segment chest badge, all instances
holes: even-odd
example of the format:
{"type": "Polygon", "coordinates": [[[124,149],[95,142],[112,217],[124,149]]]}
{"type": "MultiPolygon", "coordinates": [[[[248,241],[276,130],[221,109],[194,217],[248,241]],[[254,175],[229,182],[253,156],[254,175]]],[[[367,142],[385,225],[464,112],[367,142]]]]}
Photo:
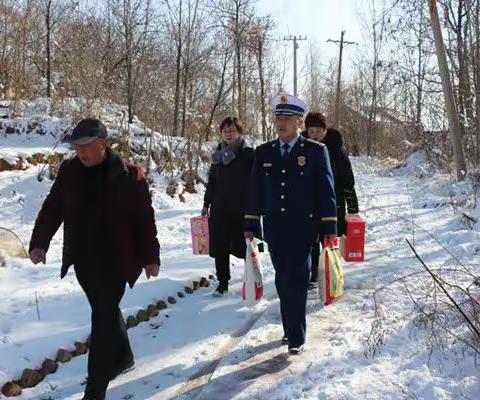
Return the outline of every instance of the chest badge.
{"type": "Polygon", "coordinates": [[[305,166],[306,162],[306,157],[302,156],[297,157],[298,165],[302,167],[305,166]]]}
{"type": "Polygon", "coordinates": [[[272,167],[272,163],[271,163],[265,162],[267,163],[263,163],[263,167],[272,167]]]}

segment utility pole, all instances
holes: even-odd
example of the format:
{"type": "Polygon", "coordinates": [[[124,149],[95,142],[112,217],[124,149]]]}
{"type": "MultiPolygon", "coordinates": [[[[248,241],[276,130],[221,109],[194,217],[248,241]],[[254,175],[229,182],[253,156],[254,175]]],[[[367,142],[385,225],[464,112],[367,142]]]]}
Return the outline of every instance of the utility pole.
{"type": "Polygon", "coordinates": [[[294,53],[293,52],[294,58],[294,76],[293,80],[294,86],[294,96],[297,96],[297,50],[299,47],[297,42],[302,40],[306,40],[308,38],[305,36],[295,36],[289,35],[288,37],[284,37],[283,41],[293,41],[293,45],[294,53]]]}
{"type": "Polygon", "coordinates": [[[456,104],[449,73],[446,55],[441,28],[439,21],[436,0],[428,0],[430,16],[430,21],[435,43],[438,63],[443,88],[444,98],[449,124],[449,135],[453,150],[456,168],[457,180],[462,181],[466,175],[467,170],[464,151],[462,143],[460,127],[456,104]]]}
{"type": "Polygon", "coordinates": [[[337,127],[339,126],[340,116],[340,108],[341,86],[341,76],[342,68],[343,50],[345,45],[354,44],[358,44],[355,42],[349,42],[344,40],[345,31],[344,29],[341,33],[340,41],[330,39],[326,42],[331,42],[340,45],[339,62],[337,78],[336,93],[335,103],[334,108],[334,126],[337,127]]]}

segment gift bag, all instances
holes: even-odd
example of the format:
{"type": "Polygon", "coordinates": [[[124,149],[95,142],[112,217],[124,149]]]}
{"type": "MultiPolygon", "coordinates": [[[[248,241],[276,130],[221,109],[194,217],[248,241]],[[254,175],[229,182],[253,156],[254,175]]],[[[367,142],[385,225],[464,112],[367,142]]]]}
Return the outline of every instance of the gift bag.
{"type": "Polygon", "coordinates": [[[209,255],[209,236],[208,217],[194,217],[190,219],[191,230],[192,246],[194,254],[203,255],[209,255]]]}
{"type": "Polygon", "coordinates": [[[262,242],[255,238],[252,240],[247,239],[246,242],[247,246],[244,273],[244,277],[242,295],[243,299],[252,305],[263,297],[263,283],[261,271],[261,267],[259,257],[258,244],[262,242]]]}
{"type": "Polygon", "coordinates": [[[347,215],[346,220],[346,225],[345,234],[341,238],[340,250],[343,257],[346,262],[358,262],[364,261],[365,235],[365,221],[360,215],[347,215]]]}
{"type": "Polygon", "coordinates": [[[328,305],[338,300],[343,296],[344,288],[344,277],[343,273],[342,260],[338,246],[334,246],[330,243],[326,243],[320,255],[318,276],[319,292],[319,300],[322,305],[328,305]]]}

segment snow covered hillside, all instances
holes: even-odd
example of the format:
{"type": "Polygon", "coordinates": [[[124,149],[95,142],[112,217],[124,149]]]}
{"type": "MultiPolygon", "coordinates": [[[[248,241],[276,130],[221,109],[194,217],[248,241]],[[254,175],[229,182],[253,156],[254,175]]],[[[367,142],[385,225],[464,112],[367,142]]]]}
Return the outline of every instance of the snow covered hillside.
{"type": "MultiPolygon", "coordinates": [[[[320,307],[313,293],[309,301],[307,351],[299,357],[289,357],[279,341],[282,334],[278,305],[273,282],[273,270],[267,255],[262,256],[266,296],[253,308],[247,307],[241,299],[243,268],[240,260],[234,260],[231,294],[219,299],[212,298],[213,284],[181,297],[175,296],[195,280],[213,273],[213,262],[208,257],[191,255],[189,218],[198,215],[202,205],[203,185],[197,185],[198,194],[185,194],[185,203],[166,194],[167,178],[154,176],[153,198],[162,258],[161,274],[148,282],[143,276],[133,290],[127,290],[121,305],[124,316],[133,315],[141,308],[174,295],[177,301],[149,320],[129,330],[137,368],[111,383],[107,395],[108,399],[206,399],[210,400],[239,399],[425,399],[480,399],[480,380],[474,351],[450,336],[441,336],[442,346],[434,346],[432,335],[411,299],[428,308],[428,299],[421,297],[431,280],[404,240],[408,237],[428,266],[445,269],[444,279],[449,279],[448,270],[462,269],[460,262],[476,276],[480,273],[480,227],[467,228],[460,212],[471,206],[471,187],[467,184],[450,183],[449,177],[429,170],[425,160],[420,157],[400,169],[392,169],[392,160],[353,159],[361,210],[367,221],[366,262],[345,264],[345,297],[329,307],[320,307]]],[[[25,368],[39,368],[46,357],[55,358],[58,348],[75,349],[74,342],[86,341],[90,320],[88,303],[72,272],[60,281],[61,235],[60,231],[53,240],[45,265],[34,266],[27,260],[7,257],[6,266],[0,268],[0,385],[19,378],[25,368]]],[[[38,165],[23,170],[0,172],[0,226],[13,230],[27,247],[37,211],[51,184],[50,180],[37,181],[38,165]]],[[[87,356],[78,356],[68,363],[60,364],[57,372],[48,376],[34,388],[24,390],[18,399],[80,399],[84,388],[81,384],[86,374],[87,356]]],[[[48,152],[55,140],[43,144],[48,135],[28,145],[27,134],[0,138],[0,157],[8,152],[10,158],[37,145],[48,152]]],[[[452,278],[460,286],[468,282],[462,274],[452,278]]],[[[469,337],[463,332],[456,332],[461,337],[469,337]]]]}

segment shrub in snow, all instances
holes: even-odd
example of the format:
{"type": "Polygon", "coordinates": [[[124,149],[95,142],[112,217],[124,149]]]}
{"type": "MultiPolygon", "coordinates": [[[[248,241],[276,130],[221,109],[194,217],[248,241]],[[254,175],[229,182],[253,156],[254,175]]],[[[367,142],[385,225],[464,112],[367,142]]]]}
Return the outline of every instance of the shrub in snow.
{"type": "Polygon", "coordinates": [[[178,184],[175,179],[171,178],[170,178],[167,185],[166,192],[170,197],[174,198],[177,191],[177,188],[178,184]]]}

